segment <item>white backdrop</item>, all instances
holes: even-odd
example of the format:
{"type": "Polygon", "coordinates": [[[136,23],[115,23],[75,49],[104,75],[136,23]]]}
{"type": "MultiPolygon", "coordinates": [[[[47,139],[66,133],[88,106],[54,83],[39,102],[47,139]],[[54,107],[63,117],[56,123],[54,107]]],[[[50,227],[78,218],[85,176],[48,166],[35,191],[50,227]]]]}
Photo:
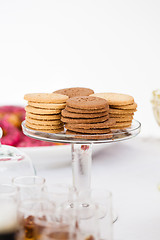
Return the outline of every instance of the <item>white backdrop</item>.
{"type": "Polygon", "coordinates": [[[0,0],[0,81],[1,85],[0,104],[26,104],[23,99],[23,94],[31,92],[51,92],[57,89],[61,88],[77,86],[89,87],[93,89],[97,92],[105,91],[127,93],[134,96],[135,100],[138,104],[138,111],[134,116],[142,122],[142,134],[152,135],[153,134],[160,134],[160,130],[156,124],[152,112],[150,101],[152,90],[160,87],[160,73],[159,69],[160,63],[160,16],[159,12],[160,6],[160,1],[156,0],[107,0],[42,0],[0,0]]]}

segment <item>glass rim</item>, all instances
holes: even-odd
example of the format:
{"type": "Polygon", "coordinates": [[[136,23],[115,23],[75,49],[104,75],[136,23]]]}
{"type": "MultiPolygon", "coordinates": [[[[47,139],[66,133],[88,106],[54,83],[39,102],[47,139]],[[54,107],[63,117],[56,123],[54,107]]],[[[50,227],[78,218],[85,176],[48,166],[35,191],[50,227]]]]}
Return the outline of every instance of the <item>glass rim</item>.
{"type": "Polygon", "coordinates": [[[31,176],[18,176],[13,178],[12,181],[13,184],[18,187],[28,187],[35,186],[44,185],[46,181],[47,180],[43,177],[39,176],[34,176],[35,175],[31,176]],[[43,181],[39,183],[36,182],[36,183],[27,184],[22,182],[16,182],[23,179],[36,179],[34,180],[39,179],[40,179],[43,181]]]}
{"type": "Polygon", "coordinates": [[[5,196],[7,197],[14,196],[17,194],[18,190],[16,186],[11,184],[9,184],[1,183],[0,186],[0,198],[2,197],[6,197],[5,196]],[[3,190],[4,187],[4,190],[12,190],[10,191],[4,191],[3,193],[2,189],[3,190]]]}

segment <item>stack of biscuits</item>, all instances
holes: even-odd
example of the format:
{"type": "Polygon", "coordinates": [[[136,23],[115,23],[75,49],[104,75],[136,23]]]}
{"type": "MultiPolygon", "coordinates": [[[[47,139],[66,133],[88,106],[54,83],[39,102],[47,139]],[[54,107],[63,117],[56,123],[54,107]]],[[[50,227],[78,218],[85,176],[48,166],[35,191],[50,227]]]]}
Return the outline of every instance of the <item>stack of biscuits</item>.
{"type": "Polygon", "coordinates": [[[112,126],[115,124],[115,120],[109,119],[109,107],[108,102],[104,99],[96,97],[88,96],[79,96],[81,97],[76,97],[70,98],[67,100],[65,109],[61,112],[62,116],[61,121],[65,123],[65,128],[67,129],[66,133],[69,134],[76,134],[77,137],[81,135],[83,135],[83,139],[86,136],[87,139],[94,139],[111,138],[112,134],[110,128],[112,126]]]}
{"type": "Polygon", "coordinates": [[[26,126],[31,129],[39,131],[51,133],[55,133],[60,132],[64,130],[64,125],[61,120],[61,113],[62,109],[64,109],[66,105],[66,101],[69,97],[64,95],[53,93],[33,93],[29,94],[25,94],[24,99],[28,101],[28,104],[25,109],[26,111],[26,126]]]}
{"type": "Polygon", "coordinates": [[[103,99],[107,100],[110,109],[109,110],[109,115],[110,119],[114,119],[116,122],[112,128],[113,129],[124,129],[131,126],[134,114],[135,110],[136,112],[137,105],[135,102],[133,97],[129,95],[125,94],[113,93],[96,93],[91,95],[92,96],[99,97],[103,99]]]}

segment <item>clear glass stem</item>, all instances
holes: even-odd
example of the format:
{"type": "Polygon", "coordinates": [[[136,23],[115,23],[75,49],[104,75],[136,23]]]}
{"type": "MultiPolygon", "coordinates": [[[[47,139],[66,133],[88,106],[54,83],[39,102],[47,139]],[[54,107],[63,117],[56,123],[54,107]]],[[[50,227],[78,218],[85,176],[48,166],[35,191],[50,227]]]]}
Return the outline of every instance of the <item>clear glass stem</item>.
{"type": "Polygon", "coordinates": [[[72,166],[73,182],[73,186],[79,191],[85,191],[89,189],[90,189],[91,183],[91,174],[92,156],[92,144],[87,144],[83,145],[79,144],[72,144],[72,166]]]}

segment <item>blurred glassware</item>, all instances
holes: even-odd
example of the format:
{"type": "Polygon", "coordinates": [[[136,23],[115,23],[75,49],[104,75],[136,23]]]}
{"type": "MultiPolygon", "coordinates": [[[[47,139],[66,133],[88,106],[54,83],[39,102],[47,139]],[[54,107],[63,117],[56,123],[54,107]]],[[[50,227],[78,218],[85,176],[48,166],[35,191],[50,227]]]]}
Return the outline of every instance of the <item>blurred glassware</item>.
{"type": "Polygon", "coordinates": [[[17,208],[17,190],[15,186],[9,185],[5,185],[0,184],[0,239],[6,239],[15,240],[17,236],[17,231],[19,227],[18,225],[17,208]]]}
{"type": "Polygon", "coordinates": [[[152,100],[151,98],[152,107],[155,119],[160,127],[160,89],[156,89],[158,90],[154,90],[152,93],[152,100]]]}
{"type": "MultiPolygon", "coordinates": [[[[18,149],[14,147],[6,145],[2,145],[0,142],[0,183],[11,183],[13,177],[24,175],[35,175],[36,173],[35,169],[30,158],[24,153],[18,149]]],[[[1,128],[0,129],[0,140],[2,137],[3,132],[1,128]]]]}
{"type": "Polygon", "coordinates": [[[30,200],[23,200],[19,202],[18,211],[18,216],[20,228],[20,232],[19,234],[22,238],[27,240],[31,239],[35,239],[35,230],[38,228],[39,233],[42,229],[41,227],[36,225],[35,219],[38,219],[42,221],[47,222],[48,220],[52,220],[55,219],[55,205],[49,201],[48,200],[40,199],[32,199],[30,200]]]}
{"type": "Polygon", "coordinates": [[[45,184],[45,179],[43,177],[37,176],[20,176],[12,179],[13,185],[17,187],[18,191],[18,195],[19,201],[28,200],[26,199],[32,200],[32,199],[36,201],[36,199],[40,199],[42,198],[45,184]]]}
{"type": "Polygon", "coordinates": [[[79,200],[81,204],[81,214],[85,214],[81,216],[84,218],[85,217],[87,213],[89,217],[90,216],[95,212],[95,216],[97,220],[97,224],[99,229],[99,238],[101,239],[108,240],[112,240],[113,238],[113,226],[114,220],[113,222],[112,202],[112,196],[111,192],[104,188],[95,188],[88,190],[79,192],[79,200]]]}

